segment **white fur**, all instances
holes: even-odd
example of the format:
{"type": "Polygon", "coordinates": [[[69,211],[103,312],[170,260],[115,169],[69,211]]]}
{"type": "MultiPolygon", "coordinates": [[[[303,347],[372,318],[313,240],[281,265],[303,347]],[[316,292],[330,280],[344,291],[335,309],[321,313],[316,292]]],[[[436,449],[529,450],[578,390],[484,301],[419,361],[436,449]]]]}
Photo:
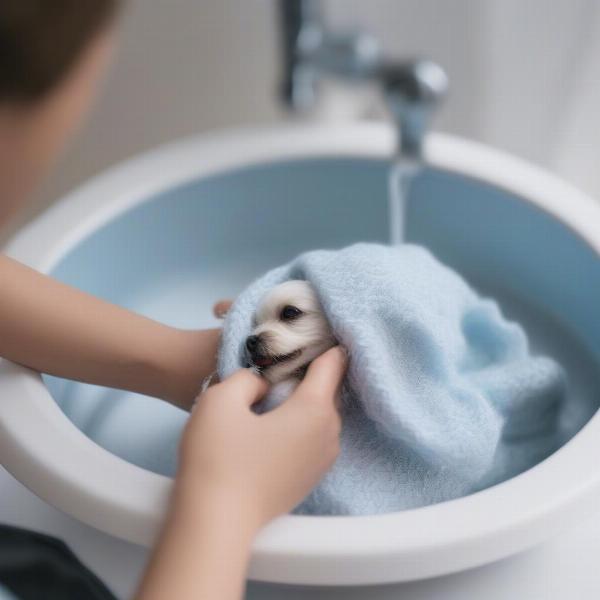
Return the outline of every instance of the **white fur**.
{"type": "Polygon", "coordinates": [[[274,356],[281,356],[300,351],[298,356],[266,367],[262,372],[263,376],[273,384],[290,380],[298,382],[298,370],[307,365],[325,351],[335,345],[336,341],[314,290],[308,282],[299,280],[292,280],[279,285],[268,292],[260,302],[255,314],[253,335],[260,336],[269,355],[274,356]],[[280,319],[281,311],[286,306],[294,306],[303,312],[296,320],[287,322],[280,319]]]}

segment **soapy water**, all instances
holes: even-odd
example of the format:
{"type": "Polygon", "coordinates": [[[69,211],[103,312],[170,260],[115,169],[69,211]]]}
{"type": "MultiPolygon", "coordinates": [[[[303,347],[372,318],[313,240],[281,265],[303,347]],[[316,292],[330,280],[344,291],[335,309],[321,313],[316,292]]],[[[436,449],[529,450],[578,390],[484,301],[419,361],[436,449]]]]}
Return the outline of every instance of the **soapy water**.
{"type": "Polygon", "coordinates": [[[388,184],[389,237],[391,245],[398,245],[404,242],[405,234],[405,225],[406,203],[409,196],[411,186],[417,174],[419,173],[421,166],[413,161],[401,160],[392,164],[389,171],[388,184]]]}

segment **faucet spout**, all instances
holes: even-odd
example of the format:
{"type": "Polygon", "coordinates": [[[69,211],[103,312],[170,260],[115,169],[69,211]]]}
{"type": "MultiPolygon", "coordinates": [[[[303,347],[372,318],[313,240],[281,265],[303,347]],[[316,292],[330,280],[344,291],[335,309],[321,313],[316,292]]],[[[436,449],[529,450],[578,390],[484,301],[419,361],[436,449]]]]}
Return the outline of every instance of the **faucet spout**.
{"type": "Polygon", "coordinates": [[[379,73],[379,78],[386,98],[387,104],[396,124],[398,139],[398,154],[405,159],[418,162],[423,161],[423,143],[433,115],[445,96],[448,88],[448,79],[444,70],[435,62],[428,60],[421,59],[402,63],[383,65],[379,73]]]}

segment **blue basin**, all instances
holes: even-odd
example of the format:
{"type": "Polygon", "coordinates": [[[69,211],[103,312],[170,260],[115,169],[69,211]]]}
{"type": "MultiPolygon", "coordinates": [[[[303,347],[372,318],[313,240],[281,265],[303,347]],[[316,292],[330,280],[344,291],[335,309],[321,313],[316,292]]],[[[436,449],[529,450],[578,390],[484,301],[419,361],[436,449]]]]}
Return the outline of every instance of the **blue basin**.
{"type": "MultiPolygon", "coordinates": [[[[170,325],[191,328],[215,325],[210,306],[221,297],[233,297],[255,277],[308,249],[342,247],[357,241],[388,242],[387,162],[382,160],[330,159],[288,161],[251,167],[196,180],[161,193],[112,220],[70,250],[52,269],[53,277],[170,325]]],[[[506,314],[524,324],[535,350],[554,356],[568,369],[571,389],[569,407],[563,414],[563,443],[576,433],[597,409],[600,402],[600,323],[594,298],[600,299],[600,260],[567,226],[511,193],[464,176],[429,168],[416,181],[407,204],[407,240],[428,246],[443,261],[457,270],[482,292],[498,298],[506,314]]],[[[177,442],[186,417],[185,413],[153,398],[47,377],[48,387],[66,415],[84,432],[103,447],[136,465],[166,475],[175,474],[177,442]]],[[[517,454],[513,475],[531,465],[519,463],[517,454]]]]}

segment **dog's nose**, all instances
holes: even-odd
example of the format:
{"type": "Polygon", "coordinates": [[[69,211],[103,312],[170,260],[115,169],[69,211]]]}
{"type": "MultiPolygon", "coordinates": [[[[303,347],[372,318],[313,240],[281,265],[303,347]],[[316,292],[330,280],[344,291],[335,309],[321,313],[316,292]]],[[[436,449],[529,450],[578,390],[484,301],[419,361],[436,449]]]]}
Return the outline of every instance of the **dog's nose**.
{"type": "Polygon", "coordinates": [[[251,354],[255,352],[258,346],[260,341],[259,336],[255,335],[250,335],[246,340],[246,348],[251,354]]]}

